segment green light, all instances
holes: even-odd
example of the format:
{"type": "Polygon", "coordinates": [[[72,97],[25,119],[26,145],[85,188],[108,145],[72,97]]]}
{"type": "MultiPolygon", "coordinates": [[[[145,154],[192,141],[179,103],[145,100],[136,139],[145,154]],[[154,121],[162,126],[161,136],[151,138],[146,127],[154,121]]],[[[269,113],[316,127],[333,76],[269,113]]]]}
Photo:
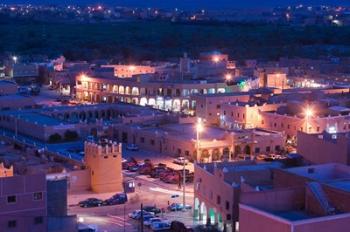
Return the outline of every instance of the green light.
{"type": "Polygon", "coordinates": [[[238,86],[240,90],[244,90],[246,88],[247,84],[245,81],[243,81],[239,83],[238,86]]]}

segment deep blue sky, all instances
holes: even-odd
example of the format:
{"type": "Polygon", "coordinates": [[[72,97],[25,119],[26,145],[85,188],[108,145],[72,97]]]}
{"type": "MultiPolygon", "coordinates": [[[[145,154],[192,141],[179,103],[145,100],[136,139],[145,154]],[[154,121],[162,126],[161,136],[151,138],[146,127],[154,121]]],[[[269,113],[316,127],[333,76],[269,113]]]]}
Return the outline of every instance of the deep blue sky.
{"type": "Polygon", "coordinates": [[[0,0],[0,3],[29,3],[38,4],[42,3],[65,4],[83,4],[104,3],[112,5],[126,6],[141,7],[149,7],[172,8],[178,7],[183,9],[206,8],[218,9],[237,8],[260,8],[290,5],[288,4],[294,5],[301,4],[299,3],[310,5],[319,5],[323,4],[328,5],[350,5],[350,0],[0,0]]]}

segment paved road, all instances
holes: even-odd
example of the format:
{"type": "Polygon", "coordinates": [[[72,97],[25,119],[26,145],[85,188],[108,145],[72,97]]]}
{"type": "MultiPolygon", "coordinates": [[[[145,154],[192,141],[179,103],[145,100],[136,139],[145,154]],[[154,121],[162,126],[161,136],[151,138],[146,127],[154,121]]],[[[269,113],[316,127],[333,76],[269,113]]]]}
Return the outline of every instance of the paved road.
{"type": "MultiPolygon", "coordinates": [[[[98,231],[105,232],[123,232],[125,227],[125,231],[130,232],[138,231],[140,223],[132,219],[128,218],[127,214],[139,208],[142,202],[144,206],[149,205],[156,205],[157,207],[166,209],[168,205],[175,202],[182,203],[182,190],[178,189],[177,185],[166,184],[157,179],[149,178],[145,176],[135,176],[136,185],[137,187],[140,182],[141,186],[136,188],[136,192],[134,193],[128,194],[128,203],[124,205],[106,206],[95,208],[79,208],[76,204],[80,201],[90,197],[95,197],[101,199],[106,199],[113,195],[114,193],[95,194],[90,192],[85,192],[70,194],[68,199],[69,205],[69,214],[77,214],[79,218],[83,218],[86,224],[97,226],[98,231]],[[172,198],[170,197],[175,194],[180,196],[176,198],[172,198]]],[[[192,211],[184,212],[169,212],[166,210],[166,214],[160,215],[170,221],[175,220],[179,220],[183,222],[187,225],[193,225],[192,211]]],[[[186,188],[186,204],[193,205],[193,184],[188,184],[186,188]]],[[[126,175],[132,176],[135,174],[125,172],[126,175]]]]}

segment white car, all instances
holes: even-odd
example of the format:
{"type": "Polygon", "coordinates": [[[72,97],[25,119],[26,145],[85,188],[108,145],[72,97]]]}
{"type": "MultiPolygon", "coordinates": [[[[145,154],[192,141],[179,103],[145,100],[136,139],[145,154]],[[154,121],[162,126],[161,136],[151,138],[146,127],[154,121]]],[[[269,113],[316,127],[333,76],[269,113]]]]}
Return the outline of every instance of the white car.
{"type": "MultiPolygon", "coordinates": [[[[139,220],[141,217],[141,210],[137,210],[133,211],[134,212],[128,214],[129,217],[133,219],[139,220]]],[[[148,216],[153,216],[154,218],[154,213],[145,211],[144,209],[143,211],[143,215],[145,218],[146,214],[148,216]]]]}
{"type": "Polygon", "coordinates": [[[139,149],[139,147],[135,144],[128,144],[126,149],[132,151],[138,151],[139,149]]]}
{"type": "Polygon", "coordinates": [[[185,158],[183,157],[179,157],[173,160],[175,161],[172,161],[176,164],[182,165],[185,164],[185,165],[188,164],[189,161],[185,158]]]}
{"type": "Polygon", "coordinates": [[[156,217],[152,218],[148,219],[150,220],[144,221],[144,225],[148,227],[150,227],[153,223],[160,222],[167,222],[163,219],[158,217],[156,217]]]}
{"type": "Polygon", "coordinates": [[[169,222],[155,222],[151,224],[151,229],[154,231],[158,231],[167,230],[171,228],[171,226],[169,222]]]}

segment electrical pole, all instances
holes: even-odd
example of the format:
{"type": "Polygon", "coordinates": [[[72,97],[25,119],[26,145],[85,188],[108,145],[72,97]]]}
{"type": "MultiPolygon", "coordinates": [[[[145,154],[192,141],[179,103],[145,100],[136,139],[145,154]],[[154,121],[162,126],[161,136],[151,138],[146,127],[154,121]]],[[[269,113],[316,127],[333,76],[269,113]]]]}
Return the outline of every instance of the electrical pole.
{"type": "Polygon", "coordinates": [[[125,219],[126,221],[125,217],[125,213],[126,209],[125,204],[124,202],[123,212],[124,216],[123,225],[123,232],[125,232],[125,228],[126,230],[125,225],[125,219]]]}
{"type": "Polygon", "coordinates": [[[139,231],[144,232],[144,220],[143,209],[143,205],[141,202],[141,221],[140,219],[141,226],[141,230],[139,231]]]}
{"type": "Polygon", "coordinates": [[[183,211],[187,210],[186,209],[186,192],[185,188],[186,182],[186,159],[184,159],[183,162],[183,211]]]}

